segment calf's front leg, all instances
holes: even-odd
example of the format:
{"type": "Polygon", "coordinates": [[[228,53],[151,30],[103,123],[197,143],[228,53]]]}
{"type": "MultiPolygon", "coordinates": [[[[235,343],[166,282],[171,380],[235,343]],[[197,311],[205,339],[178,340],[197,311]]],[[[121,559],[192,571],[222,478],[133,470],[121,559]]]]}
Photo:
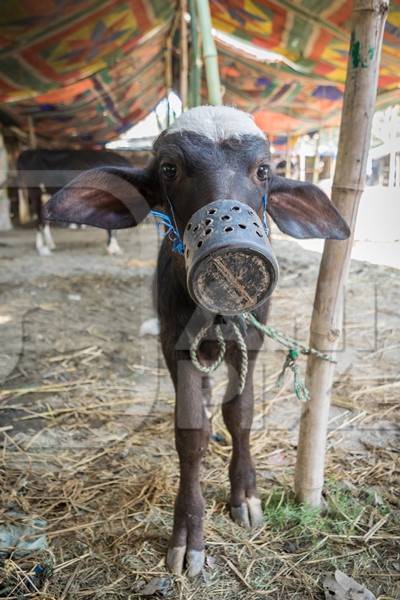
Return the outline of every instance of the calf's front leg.
{"type": "Polygon", "coordinates": [[[247,528],[261,526],[263,522],[263,514],[261,503],[256,494],[256,475],[251,456],[250,441],[250,434],[253,417],[253,373],[255,364],[254,360],[250,360],[244,389],[241,394],[237,394],[238,380],[237,376],[238,370],[237,360],[233,360],[228,366],[229,372],[229,382],[222,409],[224,421],[232,438],[232,455],[229,470],[231,488],[230,509],[232,519],[239,524],[247,528]]]}
{"type": "Polygon", "coordinates": [[[167,565],[171,571],[180,575],[185,565],[189,576],[194,576],[200,573],[203,567],[205,558],[203,533],[204,503],[200,483],[200,473],[201,461],[207,449],[210,430],[209,421],[206,412],[207,388],[204,384],[202,374],[198,372],[188,360],[184,360],[170,368],[176,391],[175,427],[176,443],[180,466],[180,482],[174,510],[174,525],[167,555],[167,565]]]}

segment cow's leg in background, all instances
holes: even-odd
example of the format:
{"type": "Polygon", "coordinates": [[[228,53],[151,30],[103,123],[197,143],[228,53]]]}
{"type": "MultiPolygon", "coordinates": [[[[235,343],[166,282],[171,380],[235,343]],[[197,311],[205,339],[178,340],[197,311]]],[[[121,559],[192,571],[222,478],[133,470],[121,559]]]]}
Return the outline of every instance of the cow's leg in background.
{"type": "Polygon", "coordinates": [[[40,256],[51,256],[51,249],[47,246],[45,237],[44,232],[44,223],[42,207],[42,190],[38,187],[39,188],[34,188],[30,187],[29,190],[29,200],[33,211],[36,215],[37,220],[36,243],[36,250],[40,256]]]}
{"type": "Polygon", "coordinates": [[[49,199],[50,195],[45,189],[43,185],[38,188],[29,188],[29,194],[31,205],[36,215],[37,219],[36,246],[37,251],[40,256],[50,256],[55,248],[55,244],[52,237],[49,224],[44,220],[43,203],[49,199]]]}
{"type": "Polygon", "coordinates": [[[237,523],[245,527],[257,527],[263,523],[263,514],[260,500],[256,497],[256,472],[251,458],[250,437],[253,415],[253,374],[256,360],[249,360],[247,377],[244,389],[241,394],[237,394],[239,360],[234,360],[232,364],[228,364],[229,382],[222,409],[224,421],[232,439],[232,454],[229,471],[231,489],[230,500],[230,511],[232,519],[237,523]]]}
{"type": "Polygon", "coordinates": [[[123,252],[119,245],[115,232],[112,230],[107,230],[107,253],[112,256],[119,256],[123,254],[123,252]]]}
{"type": "Polygon", "coordinates": [[[50,226],[46,221],[43,228],[43,232],[46,245],[49,249],[50,251],[55,250],[56,247],[54,241],[52,237],[50,226]]]}
{"type": "MultiPolygon", "coordinates": [[[[43,231],[44,241],[46,246],[50,251],[55,250],[56,246],[52,237],[51,231],[49,223],[42,219],[43,231]]],[[[47,203],[51,196],[53,192],[45,190],[44,186],[41,186],[41,210],[43,205],[47,203]]]]}

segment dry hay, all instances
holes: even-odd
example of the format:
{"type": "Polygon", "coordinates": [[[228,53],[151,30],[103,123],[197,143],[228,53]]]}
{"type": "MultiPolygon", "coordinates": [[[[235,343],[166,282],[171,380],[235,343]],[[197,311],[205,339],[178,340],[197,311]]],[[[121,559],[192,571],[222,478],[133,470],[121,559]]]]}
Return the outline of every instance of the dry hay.
{"type": "MultiPolygon", "coordinates": [[[[41,518],[46,524],[35,536],[46,534],[47,547],[23,556],[12,554],[0,561],[0,586],[7,587],[4,598],[78,599],[82,598],[133,599],[153,591],[153,597],[192,599],[323,598],[321,580],[337,567],[368,587],[381,600],[393,600],[400,595],[400,538],[399,453],[395,441],[395,419],[398,414],[398,351],[400,340],[395,314],[391,314],[399,286],[385,270],[354,266],[348,302],[346,351],[342,357],[333,394],[334,408],[331,416],[325,492],[326,513],[322,515],[297,507],[291,498],[299,408],[288,379],[284,390],[275,390],[275,380],[285,355],[271,344],[258,363],[255,388],[257,399],[253,452],[266,519],[262,530],[247,532],[232,523],[227,512],[229,437],[219,414],[218,402],[224,383],[225,372],[218,373],[215,386],[217,396],[212,439],[204,464],[202,480],[206,506],[205,532],[208,558],[203,575],[195,580],[171,576],[165,569],[164,558],[172,523],[173,505],[178,482],[178,469],[173,440],[173,393],[155,341],[144,340],[140,349],[134,348],[123,365],[118,349],[122,343],[125,353],[132,341],[123,337],[127,314],[139,322],[147,312],[128,312],[132,282],[85,274],[48,281],[39,310],[30,313],[25,325],[25,352],[0,395],[1,435],[4,443],[0,453],[0,524],[28,522],[41,518]],[[369,293],[371,278],[379,284],[381,307],[377,347],[374,343],[373,295],[369,293]],[[84,294],[84,309],[79,305],[73,320],[63,305],[66,292],[84,294]],[[51,320],[43,341],[36,335],[51,320]],[[104,292],[113,282],[111,297],[104,299],[104,292]],[[85,321],[86,311],[95,319],[85,321]]],[[[299,287],[294,268],[291,272],[285,257],[295,246],[282,244],[280,261],[286,275],[275,299],[271,322],[290,334],[306,339],[314,279],[308,275],[299,287]]],[[[315,261],[311,257],[309,271],[315,275],[315,261]]]]}

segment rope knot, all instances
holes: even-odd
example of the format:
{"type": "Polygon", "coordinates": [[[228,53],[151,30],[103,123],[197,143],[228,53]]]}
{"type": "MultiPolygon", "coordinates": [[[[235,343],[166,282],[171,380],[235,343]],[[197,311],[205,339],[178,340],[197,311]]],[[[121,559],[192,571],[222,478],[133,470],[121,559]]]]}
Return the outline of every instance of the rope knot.
{"type": "Polygon", "coordinates": [[[280,374],[278,376],[276,384],[278,388],[281,388],[283,383],[285,373],[287,369],[291,370],[293,374],[293,386],[294,392],[296,396],[300,401],[304,402],[308,400],[310,396],[309,392],[304,383],[301,376],[298,364],[296,362],[300,355],[300,351],[295,348],[290,348],[288,352],[280,374]]]}
{"type": "MultiPolygon", "coordinates": [[[[232,327],[235,339],[241,354],[241,360],[239,378],[239,395],[243,392],[245,386],[248,368],[248,354],[245,338],[247,325],[251,325],[263,334],[286,347],[288,351],[281,371],[277,379],[277,386],[281,387],[287,369],[292,370],[294,393],[300,401],[305,402],[309,400],[310,394],[301,376],[297,360],[301,354],[314,356],[332,363],[336,363],[335,359],[329,354],[304,345],[274,328],[260,323],[252,313],[243,313],[239,319],[238,324],[231,320],[226,323],[232,327]]],[[[194,338],[190,348],[190,355],[193,363],[201,372],[209,374],[221,364],[225,356],[226,348],[225,340],[220,323],[210,323],[203,327],[194,338]],[[202,365],[198,358],[198,349],[206,333],[210,327],[215,327],[216,336],[219,344],[219,354],[214,363],[208,366],[202,365]]]]}
{"type": "MultiPolygon", "coordinates": [[[[211,323],[202,327],[193,340],[190,349],[190,356],[193,364],[201,373],[209,374],[216,370],[225,358],[226,350],[226,343],[220,322],[219,324],[211,323]],[[219,353],[215,361],[209,365],[203,365],[200,361],[198,355],[199,348],[207,332],[212,327],[214,327],[219,348],[219,353]]],[[[247,346],[241,328],[232,320],[228,322],[233,330],[235,340],[240,350],[241,356],[239,375],[239,383],[238,394],[242,393],[244,389],[246,381],[248,368],[248,359],[247,346]]]]}

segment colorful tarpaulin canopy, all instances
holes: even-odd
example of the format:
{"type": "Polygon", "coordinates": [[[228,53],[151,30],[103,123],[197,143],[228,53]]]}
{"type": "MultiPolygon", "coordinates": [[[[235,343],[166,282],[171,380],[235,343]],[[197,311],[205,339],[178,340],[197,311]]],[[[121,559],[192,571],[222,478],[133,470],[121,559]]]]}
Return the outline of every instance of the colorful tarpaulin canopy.
{"type": "Polygon", "coordinates": [[[102,144],[118,135],[146,116],[166,94],[164,71],[164,54],[165,40],[173,12],[173,3],[162,0],[11,0],[3,0],[0,9],[0,102],[22,128],[27,129],[28,117],[32,119],[37,136],[45,143],[89,145],[102,144]]]}
{"type": "MultiPolygon", "coordinates": [[[[228,0],[210,0],[214,25],[216,29],[255,46],[259,52],[263,49],[277,53],[286,58],[286,62],[270,64],[256,60],[250,49],[236,48],[229,42],[218,40],[222,78],[226,91],[223,101],[244,107],[253,112],[259,125],[270,133],[280,133],[311,130],[339,124],[346,71],[350,32],[351,1],[335,0],[228,0]]],[[[386,25],[382,54],[377,105],[381,107],[400,102],[400,0],[391,0],[389,13],[386,25]]],[[[353,61],[362,61],[361,54],[354,53],[353,61]]]]}
{"type": "MultiPolygon", "coordinates": [[[[4,0],[0,6],[0,101],[5,111],[26,131],[30,120],[42,145],[50,144],[63,145],[73,144],[94,146],[115,138],[149,113],[166,94],[165,75],[165,49],[177,3],[172,0],[4,0]]],[[[225,90],[224,101],[253,112],[258,123],[270,134],[285,134],[338,124],[343,94],[349,39],[351,0],[210,0],[213,22],[216,29],[222,82],[225,90]],[[278,63],[265,62],[259,53],[264,50],[278,53],[284,60],[278,63]],[[230,36],[251,45],[247,48],[232,42],[230,36]]],[[[400,101],[400,0],[391,0],[391,7],[386,27],[379,84],[378,107],[400,101]]],[[[356,52],[352,60],[363,60],[356,52]]]]}

